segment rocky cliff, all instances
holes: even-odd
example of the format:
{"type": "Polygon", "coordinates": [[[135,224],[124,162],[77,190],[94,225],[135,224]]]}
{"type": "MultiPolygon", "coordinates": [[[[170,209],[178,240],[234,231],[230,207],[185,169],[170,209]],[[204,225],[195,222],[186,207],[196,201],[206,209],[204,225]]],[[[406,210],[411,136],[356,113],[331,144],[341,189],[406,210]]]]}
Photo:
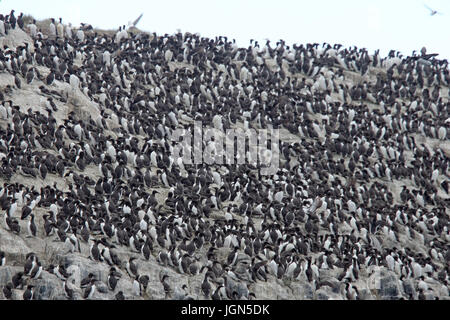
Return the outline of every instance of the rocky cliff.
{"type": "Polygon", "coordinates": [[[283,42],[239,48],[226,38],[208,39],[192,34],[157,35],[133,30],[105,33],[85,27],[76,29],[57,23],[40,28],[30,24],[13,28],[8,18],[2,17],[7,30],[0,35],[0,124],[1,196],[0,249],[5,261],[0,267],[0,298],[23,299],[28,288],[36,299],[85,299],[94,285],[90,299],[117,299],[119,291],[127,299],[448,299],[449,246],[448,143],[449,71],[447,62],[426,55],[403,57],[394,52],[384,58],[357,48],[312,44],[288,48],[283,42]],[[276,145],[281,158],[276,175],[262,176],[257,165],[183,164],[170,156],[176,142],[169,138],[180,127],[192,133],[194,119],[209,127],[236,128],[279,129],[281,139],[276,145]],[[32,217],[37,229],[35,235],[28,230],[32,217]],[[109,282],[112,273],[118,280],[114,290],[109,282]],[[90,275],[95,281],[81,285],[90,275]],[[129,266],[132,257],[137,270],[129,266]]]}

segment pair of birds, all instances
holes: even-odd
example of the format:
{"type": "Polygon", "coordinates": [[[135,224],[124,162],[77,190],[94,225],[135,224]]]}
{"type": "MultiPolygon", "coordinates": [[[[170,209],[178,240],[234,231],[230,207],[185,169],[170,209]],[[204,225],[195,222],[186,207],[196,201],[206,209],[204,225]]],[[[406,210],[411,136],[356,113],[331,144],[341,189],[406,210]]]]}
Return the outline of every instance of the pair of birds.
{"type": "MultiPolygon", "coordinates": [[[[97,288],[95,284],[99,281],[92,272],[87,277],[81,280],[80,285],[81,288],[84,289],[82,296],[85,299],[91,300],[97,288]]],[[[113,267],[111,267],[107,282],[109,290],[115,290],[118,281],[121,277],[121,274],[113,267]]],[[[74,290],[71,283],[68,278],[64,283],[64,291],[68,299],[73,300],[74,298],[74,290]]],[[[123,300],[125,299],[122,291],[119,291],[116,295],[116,300],[123,300]]]]}
{"type": "MultiPolygon", "coordinates": [[[[23,300],[33,300],[34,294],[34,285],[27,285],[27,287],[22,296],[23,298],[23,300]]],[[[8,300],[10,300],[12,297],[12,293],[13,285],[10,283],[7,284],[7,285],[3,287],[3,291],[4,297],[8,300]]]]}

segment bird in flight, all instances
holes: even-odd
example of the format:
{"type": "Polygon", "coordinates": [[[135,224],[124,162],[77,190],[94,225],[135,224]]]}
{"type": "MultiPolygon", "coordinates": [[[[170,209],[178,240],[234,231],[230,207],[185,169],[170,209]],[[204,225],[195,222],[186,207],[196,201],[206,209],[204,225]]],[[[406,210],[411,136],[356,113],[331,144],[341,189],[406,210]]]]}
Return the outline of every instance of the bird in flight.
{"type": "Polygon", "coordinates": [[[133,22],[129,22],[128,26],[131,27],[136,27],[136,26],[142,17],[143,16],[143,12],[142,14],[140,14],[138,18],[133,22]]]}
{"type": "Polygon", "coordinates": [[[424,4],[425,7],[430,11],[430,15],[433,16],[437,14],[442,14],[442,13],[437,11],[433,9],[432,9],[426,5],[424,4]]]}

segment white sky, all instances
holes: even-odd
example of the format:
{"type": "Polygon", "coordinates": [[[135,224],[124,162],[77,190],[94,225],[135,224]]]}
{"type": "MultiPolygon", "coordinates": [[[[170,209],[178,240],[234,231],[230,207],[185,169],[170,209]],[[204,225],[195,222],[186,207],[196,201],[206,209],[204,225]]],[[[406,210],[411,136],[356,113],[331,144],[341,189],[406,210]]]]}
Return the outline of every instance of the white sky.
{"type": "Polygon", "coordinates": [[[17,13],[32,14],[36,19],[55,18],[63,17],[63,22],[78,26],[80,22],[85,22],[99,28],[115,29],[137,18],[140,13],[145,13],[137,26],[142,30],[164,34],[173,34],[178,29],[194,33],[199,32],[202,36],[213,37],[225,34],[230,39],[235,38],[239,45],[247,47],[251,38],[256,39],[263,45],[268,37],[273,43],[283,38],[287,44],[326,43],[340,43],[346,46],[366,47],[371,53],[378,48],[384,56],[392,49],[400,51],[405,55],[410,55],[413,50],[419,51],[424,45],[429,53],[439,53],[441,58],[450,59],[450,0],[307,0],[161,0],[157,1],[119,0],[102,1],[98,0],[0,0],[0,13],[7,14],[13,8],[17,13]],[[431,16],[424,4],[444,14],[431,16]]]}

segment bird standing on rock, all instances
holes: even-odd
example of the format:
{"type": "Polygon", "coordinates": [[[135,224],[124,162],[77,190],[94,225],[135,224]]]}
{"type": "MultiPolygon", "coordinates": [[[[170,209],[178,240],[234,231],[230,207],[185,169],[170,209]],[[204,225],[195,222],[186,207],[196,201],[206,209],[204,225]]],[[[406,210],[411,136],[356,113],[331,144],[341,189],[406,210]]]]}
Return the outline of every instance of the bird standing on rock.
{"type": "Polygon", "coordinates": [[[87,300],[91,300],[93,296],[96,291],[96,287],[95,283],[97,280],[93,278],[94,279],[91,279],[89,284],[85,289],[83,293],[83,298],[87,300]]]}
{"type": "Polygon", "coordinates": [[[28,285],[26,290],[24,291],[23,296],[23,300],[33,300],[34,296],[34,286],[32,285],[28,285]]]}
{"type": "Polygon", "coordinates": [[[10,300],[11,300],[12,296],[12,290],[13,286],[12,283],[7,283],[3,288],[2,290],[4,295],[5,299],[10,300]]]}
{"type": "Polygon", "coordinates": [[[163,286],[163,287],[165,294],[165,299],[171,298],[172,290],[170,286],[167,282],[166,279],[170,276],[166,275],[163,275],[161,279],[161,283],[163,286]]]}
{"type": "Polygon", "coordinates": [[[66,281],[64,283],[64,291],[66,296],[69,300],[73,300],[74,298],[74,290],[72,286],[72,283],[68,280],[70,279],[66,279],[66,281]]]}
{"type": "Polygon", "coordinates": [[[138,270],[137,266],[134,261],[137,259],[134,257],[130,257],[128,262],[126,264],[126,269],[131,278],[132,276],[133,278],[138,276],[138,270]]]}
{"type": "Polygon", "coordinates": [[[110,268],[110,273],[109,273],[107,281],[108,281],[108,286],[110,290],[114,291],[117,285],[118,281],[117,277],[117,272],[115,268],[113,267],[110,268]]]}
{"type": "Polygon", "coordinates": [[[0,266],[5,266],[6,264],[6,260],[5,253],[2,251],[0,251],[0,266]]]}

